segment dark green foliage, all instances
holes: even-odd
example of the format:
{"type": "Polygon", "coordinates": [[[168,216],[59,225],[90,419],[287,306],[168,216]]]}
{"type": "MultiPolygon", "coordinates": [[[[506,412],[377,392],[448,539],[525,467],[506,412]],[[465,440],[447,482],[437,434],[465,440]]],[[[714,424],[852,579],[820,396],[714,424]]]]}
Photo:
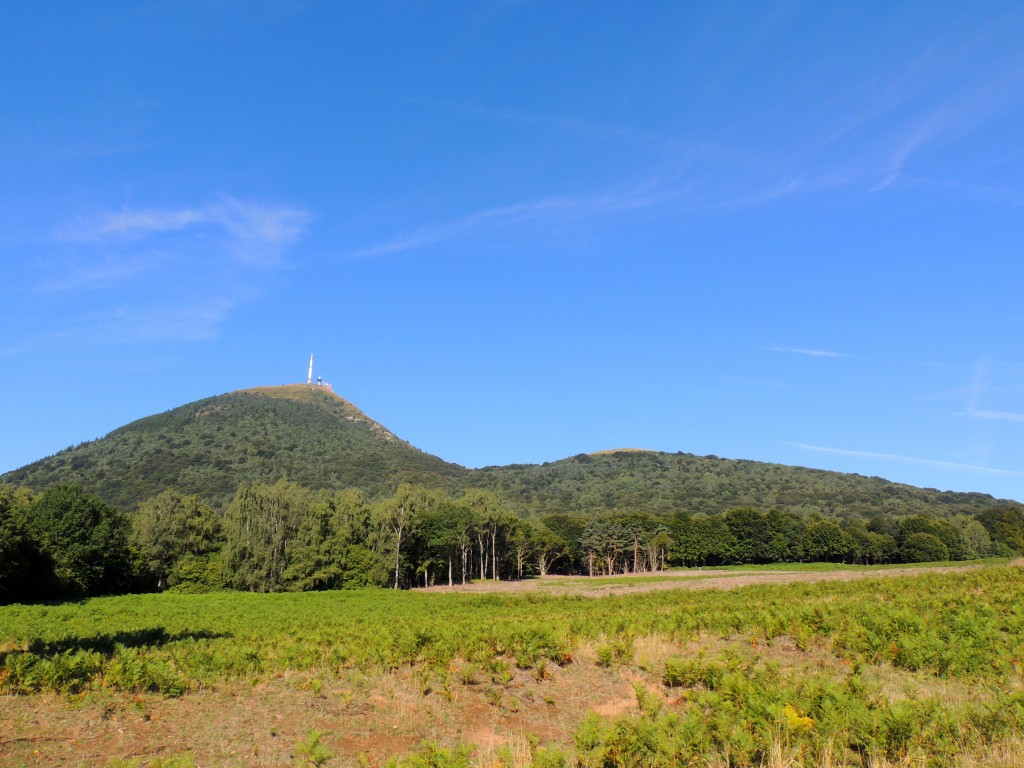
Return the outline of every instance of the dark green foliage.
{"type": "Polygon", "coordinates": [[[194,496],[185,496],[172,489],[142,503],[132,519],[131,543],[142,563],[142,567],[152,580],[152,585],[158,589],[175,586],[183,581],[196,580],[202,585],[209,582],[208,566],[196,566],[206,556],[219,551],[223,543],[221,520],[214,510],[194,496]]]}
{"type": "MultiPolygon", "coordinates": [[[[862,521],[852,521],[845,526],[845,531],[850,548],[851,561],[866,565],[891,562],[896,558],[896,539],[891,535],[872,532],[862,521]]],[[[972,557],[981,557],[986,555],[978,553],[972,557]]]]}
{"type": "Polygon", "coordinates": [[[720,513],[732,508],[748,507],[764,511],[773,508],[802,517],[815,513],[831,518],[852,517],[869,518],[884,510],[887,515],[921,514],[945,518],[1008,505],[984,494],[943,492],[893,483],[879,478],[743,460],[644,451],[582,455],[540,465],[516,465],[484,468],[471,473],[466,482],[495,489],[520,512],[539,514],[572,513],[585,510],[591,513],[627,509],[662,515],[685,511],[692,515],[720,513]]]}
{"type": "Polygon", "coordinates": [[[553,561],[551,571],[557,573],[575,573],[582,572],[585,566],[586,558],[581,543],[584,529],[587,523],[587,516],[580,514],[561,513],[544,516],[541,521],[545,527],[561,542],[560,557],[553,561]]]}
{"type": "Polygon", "coordinates": [[[984,558],[996,553],[991,537],[984,525],[978,520],[972,520],[965,525],[961,533],[964,555],[966,559],[984,558]]]}
{"type": "Polygon", "coordinates": [[[27,600],[37,596],[40,584],[46,577],[49,570],[47,561],[42,555],[36,542],[29,532],[26,519],[29,503],[29,496],[9,486],[0,486],[0,604],[27,600]]]}
{"type": "Polygon", "coordinates": [[[722,515],[690,517],[684,514],[677,514],[673,518],[669,529],[673,544],[672,549],[672,563],[690,566],[719,565],[733,563],[733,553],[738,550],[735,536],[722,515]]]}
{"type": "Polygon", "coordinates": [[[43,594],[55,596],[83,596],[115,593],[131,587],[133,582],[128,543],[130,524],[125,516],[96,497],[86,493],[79,486],[57,485],[35,498],[29,506],[26,517],[26,529],[52,567],[48,581],[42,588],[43,594]]]}
{"type": "MultiPolygon", "coordinates": [[[[948,521],[931,518],[920,515],[916,515],[904,519],[900,521],[897,537],[897,542],[901,550],[906,549],[908,540],[916,534],[924,533],[935,537],[946,547],[946,557],[929,559],[947,559],[958,560],[964,558],[964,546],[959,533],[948,521]]],[[[904,555],[903,559],[907,562],[921,562],[904,555]]]]}
{"type": "MultiPolygon", "coordinates": [[[[468,470],[425,453],[399,439],[348,402],[321,388],[296,385],[241,391],[202,400],[124,426],[101,439],[72,448],[4,475],[3,480],[39,490],[56,483],[78,483],[126,511],[168,489],[194,496],[224,510],[240,484],[269,483],[286,478],[309,490],[359,488],[374,499],[393,493],[402,482],[445,489],[453,494],[472,487],[495,491],[516,512],[535,515],[601,513],[625,510],[658,515],[678,512],[712,515],[734,508],[775,509],[803,518],[814,513],[833,519],[870,518],[884,510],[887,515],[950,518],[1003,507],[1021,509],[986,495],[919,489],[874,478],[749,461],[652,452],[617,452],[579,456],[541,465],[519,465],[468,470]]],[[[738,561],[768,559],[767,553],[737,552],[730,557],[738,561]]],[[[1015,529],[1021,540],[1009,547],[1024,549],[1024,528],[1015,529]]],[[[996,543],[1005,540],[985,524],[996,543]]],[[[778,538],[758,545],[769,548],[780,543],[778,538]]]]}
{"type": "Polygon", "coordinates": [[[832,521],[824,520],[807,525],[799,544],[802,560],[810,562],[844,562],[850,554],[851,544],[847,535],[839,525],[832,521]]]}
{"type": "Polygon", "coordinates": [[[1006,507],[1002,508],[985,510],[977,514],[977,519],[987,530],[995,547],[1005,551],[1024,552],[1024,508],[1018,507],[1006,507]]]}
{"type": "Polygon", "coordinates": [[[287,552],[288,564],[282,576],[286,589],[302,591],[380,586],[386,583],[388,572],[387,563],[383,554],[371,548],[376,538],[369,504],[364,493],[356,488],[330,495],[323,491],[309,501],[306,513],[287,552]]]}
{"type": "Polygon", "coordinates": [[[279,481],[273,485],[257,484],[240,486],[224,520],[225,540],[223,551],[224,578],[227,584],[236,589],[260,592],[280,591],[284,585],[289,553],[300,527],[309,516],[311,494],[292,483],[279,481]]]}
{"type": "Polygon", "coordinates": [[[904,562],[932,562],[950,560],[949,548],[936,535],[921,532],[909,535],[900,549],[900,556],[904,562]]]}
{"type": "Polygon", "coordinates": [[[79,483],[125,511],[136,508],[139,503],[169,489],[195,496],[224,509],[241,483],[271,483],[285,478],[312,490],[357,487],[374,496],[392,492],[403,481],[448,487],[466,472],[462,468],[425,453],[399,439],[348,402],[326,390],[296,385],[241,391],[201,400],[121,427],[100,440],[82,444],[4,475],[3,480],[40,490],[56,483],[79,483]]]}

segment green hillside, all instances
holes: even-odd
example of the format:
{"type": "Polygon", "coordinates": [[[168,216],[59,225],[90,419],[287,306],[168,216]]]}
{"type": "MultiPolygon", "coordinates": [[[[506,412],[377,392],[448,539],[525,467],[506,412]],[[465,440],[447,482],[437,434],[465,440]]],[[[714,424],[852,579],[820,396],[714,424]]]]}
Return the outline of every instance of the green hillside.
{"type": "Polygon", "coordinates": [[[977,512],[994,507],[1016,506],[1016,502],[997,500],[987,494],[944,492],[894,483],[881,478],[744,460],[632,450],[584,454],[545,464],[489,467],[474,471],[470,479],[471,484],[498,490],[520,510],[546,514],[582,510],[631,510],[658,513],[682,509],[690,513],[712,514],[743,505],[763,510],[775,508],[801,515],[814,512],[830,517],[921,514],[943,517],[977,512]]]}
{"type": "Polygon", "coordinates": [[[449,487],[464,475],[465,469],[419,450],[399,438],[351,404],[325,388],[293,385],[245,390],[208,398],[130,423],[97,440],[67,449],[2,476],[4,482],[41,489],[56,483],[77,483],[124,510],[169,488],[196,495],[212,503],[226,506],[241,482],[273,482],[283,477],[310,489],[360,487],[372,495],[392,492],[401,481],[449,487]]]}
{"type": "Polygon", "coordinates": [[[226,506],[241,482],[273,482],[283,477],[311,490],[359,487],[373,497],[391,494],[401,481],[458,491],[469,486],[497,490],[512,507],[524,514],[629,510],[655,513],[677,511],[714,514],[739,506],[789,511],[801,515],[814,512],[830,517],[923,514],[946,517],[1016,504],[982,494],[941,492],[894,483],[878,478],[750,461],[633,450],[605,451],[538,465],[517,465],[469,470],[419,450],[399,438],[350,403],[325,388],[293,385],[245,390],[209,398],[130,423],[97,440],[68,449],[0,477],[0,481],[42,490],[56,483],[76,483],[126,511],[167,488],[196,495],[217,506],[226,506]]]}

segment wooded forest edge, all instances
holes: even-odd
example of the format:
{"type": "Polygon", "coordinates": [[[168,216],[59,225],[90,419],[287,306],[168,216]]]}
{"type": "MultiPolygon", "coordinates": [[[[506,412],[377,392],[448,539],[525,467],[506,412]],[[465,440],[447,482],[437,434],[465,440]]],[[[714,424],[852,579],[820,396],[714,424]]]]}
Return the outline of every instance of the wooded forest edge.
{"type": "Polygon", "coordinates": [[[131,517],[75,485],[58,485],[39,493],[10,486],[0,487],[0,603],[27,602],[168,589],[192,593],[227,589],[257,592],[301,591],[377,587],[405,588],[486,579],[519,579],[555,574],[595,576],[659,571],[670,566],[706,566],[803,562],[870,564],[928,562],[1017,555],[1024,552],[1024,511],[1016,507],[996,508],[948,520],[919,515],[836,521],[814,515],[804,518],[787,512],[739,507],[714,515],[677,513],[662,515],[625,511],[598,514],[563,513],[524,518],[514,513],[494,492],[473,488],[456,497],[440,489],[402,484],[394,494],[373,501],[360,489],[314,492],[282,479],[272,484],[242,484],[223,515],[196,496],[169,490],[145,500],[131,517]]]}

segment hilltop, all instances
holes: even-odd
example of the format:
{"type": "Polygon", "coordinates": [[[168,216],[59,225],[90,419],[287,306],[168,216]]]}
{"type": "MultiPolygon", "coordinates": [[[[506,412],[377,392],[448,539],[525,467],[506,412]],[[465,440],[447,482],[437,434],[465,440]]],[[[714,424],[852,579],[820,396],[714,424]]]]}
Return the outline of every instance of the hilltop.
{"type": "Polygon", "coordinates": [[[816,513],[830,518],[869,517],[881,514],[923,514],[942,517],[976,513],[994,507],[1016,506],[1016,501],[998,500],[987,494],[952,492],[918,488],[876,477],[745,460],[724,459],[719,457],[629,449],[579,455],[544,464],[488,467],[472,472],[470,484],[498,490],[521,510],[544,514],[589,510],[632,510],[659,514],[682,509],[691,513],[713,514],[744,505],[762,510],[775,508],[801,515],[816,513]]]}
{"type": "Polygon", "coordinates": [[[310,489],[361,487],[373,496],[392,491],[401,481],[450,487],[466,470],[418,450],[329,389],[310,385],[289,385],[242,390],[201,400],[127,424],[98,440],[72,447],[4,475],[2,481],[41,489],[58,482],[81,484],[117,506],[128,509],[169,487],[198,496],[218,505],[226,505],[241,482],[273,482],[284,477],[310,489]]]}
{"type": "Polygon", "coordinates": [[[0,481],[42,490],[56,483],[77,483],[126,511],[169,487],[225,507],[241,482],[273,482],[283,477],[311,490],[359,487],[373,498],[392,493],[402,481],[457,491],[471,487],[496,490],[520,514],[629,510],[656,513],[679,511],[713,514],[738,506],[789,511],[801,515],[815,513],[834,518],[887,514],[972,515],[986,509],[1017,504],[983,494],[943,492],[895,483],[879,478],[751,461],[629,448],[584,454],[553,462],[467,469],[414,447],[326,387],[299,384],[248,389],[208,398],[130,423],[97,440],[76,446],[1,476],[0,481]]]}

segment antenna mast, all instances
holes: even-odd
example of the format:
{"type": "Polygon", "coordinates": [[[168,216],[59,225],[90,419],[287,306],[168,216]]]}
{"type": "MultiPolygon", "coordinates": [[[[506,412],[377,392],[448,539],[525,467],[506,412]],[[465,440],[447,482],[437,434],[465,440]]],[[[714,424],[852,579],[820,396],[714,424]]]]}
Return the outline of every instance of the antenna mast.
{"type": "Polygon", "coordinates": [[[313,380],[312,378],[313,368],[313,354],[311,353],[309,365],[309,371],[308,375],[307,384],[312,384],[313,380]]]}

